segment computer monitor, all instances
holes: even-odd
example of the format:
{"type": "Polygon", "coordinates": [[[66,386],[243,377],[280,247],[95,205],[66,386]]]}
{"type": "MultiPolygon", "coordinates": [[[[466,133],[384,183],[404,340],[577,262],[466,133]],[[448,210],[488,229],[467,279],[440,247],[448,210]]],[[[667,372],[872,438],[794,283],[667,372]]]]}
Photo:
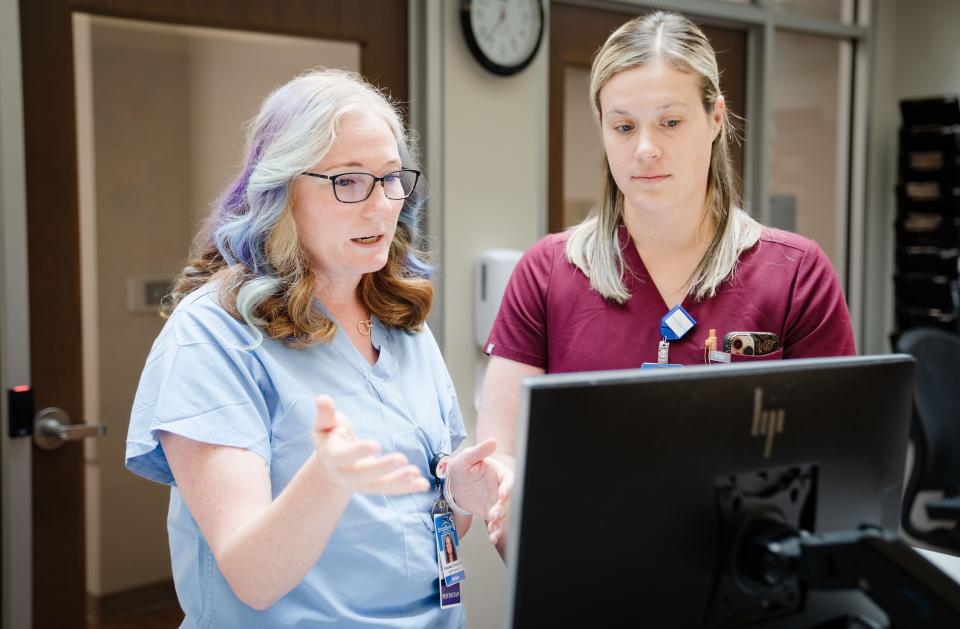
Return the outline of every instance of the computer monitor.
{"type": "Polygon", "coordinates": [[[812,627],[845,615],[884,619],[884,614],[862,592],[787,590],[778,601],[755,590],[731,569],[740,535],[731,523],[739,517],[768,507],[789,525],[819,534],[871,524],[897,531],[911,409],[913,360],[896,355],[776,361],[729,365],[548,375],[527,379],[522,385],[517,446],[517,478],[511,509],[505,626],[812,627]]]}

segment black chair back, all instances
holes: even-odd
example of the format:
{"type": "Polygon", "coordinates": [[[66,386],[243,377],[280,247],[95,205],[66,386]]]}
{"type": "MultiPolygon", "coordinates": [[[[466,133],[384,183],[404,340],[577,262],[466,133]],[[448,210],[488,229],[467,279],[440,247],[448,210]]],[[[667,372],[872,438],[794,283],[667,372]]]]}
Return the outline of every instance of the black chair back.
{"type": "Polygon", "coordinates": [[[911,436],[914,446],[914,460],[904,497],[901,519],[904,530],[914,538],[960,553],[960,530],[956,525],[925,530],[918,529],[910,517],[917,494],[921,491],[942,491],[946,497],[960,496],[960,336],[939,329],[918,327],[906,331],[897,341],[897,350],[912,355],[916,360],[914,397],[911,436]]]}

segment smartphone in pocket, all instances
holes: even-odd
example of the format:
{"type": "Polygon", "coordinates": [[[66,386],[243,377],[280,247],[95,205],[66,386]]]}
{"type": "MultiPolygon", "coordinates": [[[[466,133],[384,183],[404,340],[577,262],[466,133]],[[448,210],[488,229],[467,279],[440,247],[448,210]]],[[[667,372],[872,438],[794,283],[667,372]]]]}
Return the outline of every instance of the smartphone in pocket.
{"type": "Polygon", "coordinates": [[[723,340],[723,351],[731,354],[744,355],[767,355],[780,349],[781,345],[779,336],[770,332],[735,331],[727,333],[723,340]]]}

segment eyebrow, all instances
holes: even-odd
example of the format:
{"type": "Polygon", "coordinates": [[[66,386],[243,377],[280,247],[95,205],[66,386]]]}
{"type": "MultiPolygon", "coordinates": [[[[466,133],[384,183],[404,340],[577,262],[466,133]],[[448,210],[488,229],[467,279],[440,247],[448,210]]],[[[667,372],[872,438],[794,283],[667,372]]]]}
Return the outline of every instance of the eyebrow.
{"type": "MultiPolygon", "coordinates": [[[[656,107],[656,111],[659,112],[674,108],[680,108],[684,109],[688,108],[688,104],[678,101],[672,101],[656,107]]],[[[629,116],[633,115],[632,112],[620,108],[616,108],[607,112],[607,115],[622,115],[629,116]]]]}
{"type": "MultiPolygon", "coordinates": [[[[350,161],[348,162],[343,162],[332,165],[323,169],[324,170],[332,170],[346,167],[349,168],[362,168],[364,164],[354,161],[350,161]]],[[[398,159],[391,159],[384,163],[383,167],[397,165],[402,165],[402,162],[398,159]]]]}

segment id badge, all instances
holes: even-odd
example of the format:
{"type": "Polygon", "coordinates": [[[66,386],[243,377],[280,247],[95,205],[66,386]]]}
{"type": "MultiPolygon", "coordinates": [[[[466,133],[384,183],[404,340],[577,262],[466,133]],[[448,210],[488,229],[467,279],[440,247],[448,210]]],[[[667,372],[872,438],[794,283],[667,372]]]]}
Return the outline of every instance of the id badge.
{"type": "Polygon", "coordinates": [[[708,352],[708,358],[711,363],[730,363],[731,361],[730,353],[712,350],[708,352]]]}
{"type": "Polygon", "coordinates": [[[442,567],[438,566],[439,574],[440,596],[440,608],[443,609],[460,606],[462,604],[461,591],[461,587],[459,583],[455,583],[451,586],[446,585],[442,571],[442,567]]]}
{"type": "Polygon", "coordinates": [[[459,556],[459,541],[452,513],[448,512],[434,515],[436,545],[442,578],[443,582],[448,586],[453,586],[466,578],[462,562],[459,556]]]}

